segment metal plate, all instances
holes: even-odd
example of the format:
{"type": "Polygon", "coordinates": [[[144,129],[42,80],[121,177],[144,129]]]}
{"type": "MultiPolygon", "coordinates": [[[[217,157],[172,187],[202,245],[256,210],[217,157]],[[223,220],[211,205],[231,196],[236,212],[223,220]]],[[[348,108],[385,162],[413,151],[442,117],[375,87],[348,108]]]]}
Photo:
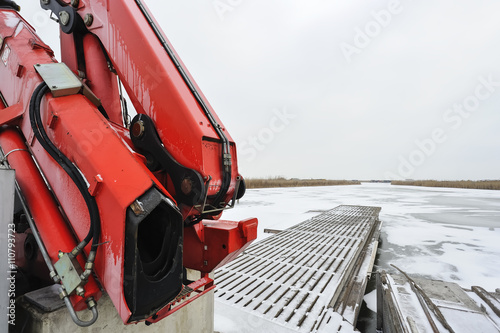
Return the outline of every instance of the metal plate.
{"type": "Polygon", "coordinates": [[[29,292],[24,295],[25,300],[32,304],[36,306],[40,309],[45,312],[52,312],[61,308],[65,307],[64,301],[60,298],[59,293],[60,286],[58,283],[53,285],[49,286],[29,292]]]}
{"type": "Polygon", "coordinates": [[[69,257],[68,253],[65,253],[54,265],[58,275],[59,275],[65,288],[67,293],[70,294],[79,286],[85,283],[80,277],[83,272],[83,270],[76,259],[69,257]]]}
{"type": "Polygon", "coordinates": [[[82,83],[74,73],[63,63],[52,63],[48,64],[37,64],[34,66],[35,70],[39,73],[42,78],[47,84],[51,90],[54,97],[59,97],[76,94],[80,91],[82,87],[82,83]]]}

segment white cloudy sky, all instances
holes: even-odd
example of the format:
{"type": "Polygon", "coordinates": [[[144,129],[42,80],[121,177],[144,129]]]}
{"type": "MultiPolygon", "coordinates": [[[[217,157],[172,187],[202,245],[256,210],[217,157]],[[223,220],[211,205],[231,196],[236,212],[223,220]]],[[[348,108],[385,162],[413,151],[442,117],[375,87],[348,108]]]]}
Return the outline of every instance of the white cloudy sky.
{"type": "MultiPolygon", "coordinates": [[[[421,179],[500,179],[500,3],[492,0],[400,1],[268,0],[199,0],[171,1],[147,0],[148,5],[177,51],[238,145],[240,171],[246,177],[283,175],[287,177],[349,179],[410,178],[421,179]]],[[[25,15],[48,43],[57,49],[57,26],[36,8],[38,1],[19,0],[25,15]]]]}

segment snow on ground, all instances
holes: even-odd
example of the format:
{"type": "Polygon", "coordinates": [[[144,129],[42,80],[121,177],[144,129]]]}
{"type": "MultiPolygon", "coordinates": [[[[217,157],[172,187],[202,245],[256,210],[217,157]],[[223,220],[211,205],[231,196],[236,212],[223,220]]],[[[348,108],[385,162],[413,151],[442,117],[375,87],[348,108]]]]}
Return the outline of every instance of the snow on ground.
{"type": "MultiPolygon", "coordinates": [[[[256,216],[259,220],[258,241],[271,235],[262,233],[265,228],[284,229],[342,204],[353,205],[377,206],[382,208],[379,218],[383,221],[381,238],[376,265],[377,269],[396,272],[389,264],[394,264],[411,275],[453,282],[467,288],[473,285],[479,285],[490,291],[500,287],[500,191],[399,186],[367,183],[360,185],[317,187],[257,189],[249,189],[233,210],[226,211],[221,218],[231,220],[239,220],[256,216]]],[[[222,328],[229,326],[226,318],[223,313],[218,313],[218,307],[216,303],[216,330],[225,332],[222,328]]]]}

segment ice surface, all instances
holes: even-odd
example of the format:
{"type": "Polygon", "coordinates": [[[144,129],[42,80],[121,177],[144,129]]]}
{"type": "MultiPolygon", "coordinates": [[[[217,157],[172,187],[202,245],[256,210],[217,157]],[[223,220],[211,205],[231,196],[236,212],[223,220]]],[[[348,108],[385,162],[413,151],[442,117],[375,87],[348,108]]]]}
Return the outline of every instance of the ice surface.
{"type": "MultiPolygon", "coordinates": [[[[259,221],[258,240],[271,236],[263,233],[264,228],[285,229],[340,205],[358,205],[383,207],[379,217],[383,223],[376,268],[394,272],[391,263],[396,265],[411,275],[454,282],[469,289],[472,285],[479,285],[490,291],[500,287],[500,191],[399,186],[392,186],[388,184],[362,184],[362,185],[319,187],[260,189],[249,189],[233,210],[226,211],[223,215],[223,219],[241,220],[250,217],[257,217],[259,221]]],[[[220,307],[216,307],[215,329],[223,333],[231,331],[223,328],[240,313],[237,311],[229,316],[224,312],[219,312],[220,307]]]]}
{"type": "Polygon", "coordinates": [[[374,312],[376,312],[377,303],[377,292],[378,291],[374,290],[364,296],[364,300],[368,308],[374,312]]]}

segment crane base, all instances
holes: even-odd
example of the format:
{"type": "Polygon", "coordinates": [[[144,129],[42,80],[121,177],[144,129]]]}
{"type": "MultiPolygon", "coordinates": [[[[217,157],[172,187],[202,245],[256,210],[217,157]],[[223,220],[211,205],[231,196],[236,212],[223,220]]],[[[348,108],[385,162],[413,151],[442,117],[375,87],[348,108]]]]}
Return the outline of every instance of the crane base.
{"type": "MultiPolygon", "coordinates": [[[[28,333],[37,333],[70,332],[74,333],[95,332],[138,332],[145,333],[168,332],[198,332],[213,333],[214,315],[214,294],[211,290],[196,301],[181,309],[157,323],[148,326],[143,322],[136,324],[124,325],[112,302],[107,294],[103,294],[98,303],[99,318],[92,326],[85,328],[77,326],[70,317],[66,308],[57,295],[57,288],[47,287],[30,293],[17,300],[16,317],[16,327],[10,326],[10,332],[14,332],[18,329],[28,333]],[[44,309],[57,309],[53,311],[44,311],[44,309]],[[22,329],[23,324],[26,323],[26,327],[22,329]]],[[[85,310],[77,313],[81,320],[90,320],[91,313],[85,310]]]]}

